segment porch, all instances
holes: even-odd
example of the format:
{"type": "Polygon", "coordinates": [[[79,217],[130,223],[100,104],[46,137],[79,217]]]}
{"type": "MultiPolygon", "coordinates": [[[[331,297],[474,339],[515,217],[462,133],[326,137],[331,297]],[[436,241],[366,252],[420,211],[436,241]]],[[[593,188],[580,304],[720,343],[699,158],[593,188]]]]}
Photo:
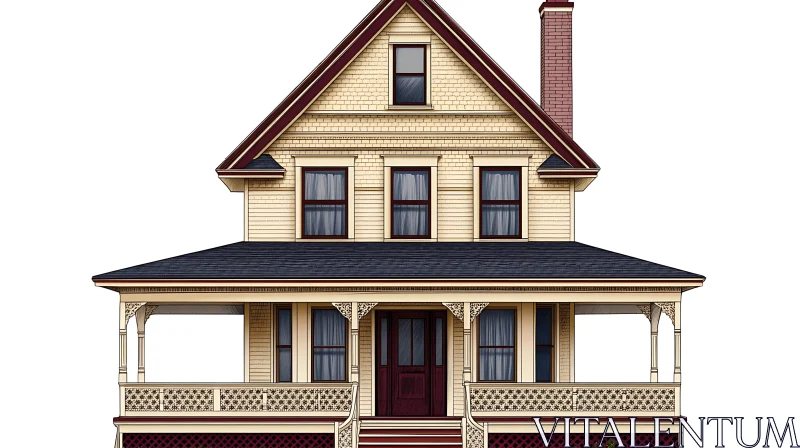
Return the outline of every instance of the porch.
{"type": "MultiPolygon", "coordinates": [[[[370,294],[373,302],[362,302],[363,294],[335,294],[341,301],[331,302],[330,294],[163,294],[126,294],[120,308],[120,417],[114,420],[122,434],[191,426],[200,431],[332,434],[338,446],[357,446],[360,422],[378,417],[389,420],[401,417],[380,410],[381,368],[399,359],[399,337],[398,319],[429,319],[423,324],[426,355],[420,363],[441,364],[444,369],[444,412],[416,416],[420,418],[461,418],[465,447],[488,445],[489,435],[536,431],[530,417],[622,416],[647,418],[680,416],[680,291],[653,294],[622,292],[592,295],[572,293],[470,293],[466,297],[487,300],[480,302],[435,302],[429,293],[407,293],[401,302],[396,294],[370,294]],[[244,383],[150,383],[146,381],[145,324],[153,314],[189,314],[194,311],[240,313],[244,316],[244,383]],[[635,314],[650,321],[651,383],[575,383],[575,318],[576,314],[635,314]],[[315,338],[315,310],[340,316],[343,332],[338,338],[322,341],[329,350],[331,344],[341,349],[344,368],[340,376],[320,378],[314,368],[315,338]],[[510,333],[513,347],[512,366],[493,371],[491,378],[479,366],[501,364],[501,357],[487,358],[485,345],[503,345],[498,340],[485,340],[489,314],[510,311],[514,321],[510,333]],[[658,321],[664,313],[674,322],[675,360],[671,383],[658,382],[658,321]],[[130,319],[136,319],[138,347],[137,383],[127,381],[127,325],[130,319]],[[549,342],[536,332],[549,320],[552,324],[549,342]],[[281,312],[290,317],[290,329],[281,324],[281,312]],[[289,349],[289,361],[282,361],[281,349],[289,349]],[[437,338],[437,319],[441,319],[442,338],[437,338]],[[382,318],[391,328],[382,331],[382,318]],[[547,368],[542,369],[542,359],[549,359],[547,368]]],[[[437,300],[465,294],[437,293],[437,300]]],[[[427,392],[431,390],[430,382],[422,383],[427,392]]]]}

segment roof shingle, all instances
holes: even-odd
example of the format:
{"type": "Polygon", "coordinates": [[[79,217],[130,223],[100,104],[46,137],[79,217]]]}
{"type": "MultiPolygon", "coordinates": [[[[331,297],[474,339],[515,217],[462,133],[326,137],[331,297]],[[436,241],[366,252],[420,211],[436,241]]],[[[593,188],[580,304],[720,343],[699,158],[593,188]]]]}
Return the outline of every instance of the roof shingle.
{"type": "Polygon", "coordinates": [[[329,242],[240,242],[94,276],[94,280],[265,280],[312,279],[702,279],[699,275],[575,242],[474,242],[433,243],[399,242],[355,242],[351,243],[329,242]]]}

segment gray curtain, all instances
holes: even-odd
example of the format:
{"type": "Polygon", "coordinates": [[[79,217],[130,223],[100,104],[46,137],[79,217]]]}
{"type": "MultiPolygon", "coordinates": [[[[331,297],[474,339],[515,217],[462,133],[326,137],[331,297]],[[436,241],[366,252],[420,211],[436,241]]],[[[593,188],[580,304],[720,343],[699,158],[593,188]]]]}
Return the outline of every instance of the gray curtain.
{"type": "MultiPolygon", "coordinates": [[[[511,236],[520,234],[520,206],[516,204],[482,204],[482,235],[493,236],[511,236]]],[[[516,171],[482,171],[482,200],[519,200],[520,173],[516,171]]]]}
{"type": "Polygon", "coordinates": [[[313,310],[313,381],[345,381],[346,367],[346,353],[345,349],[347,322],[338,310],[313,310]]]}
{"type": "MultiPolygon", "coordinates": [[[[427,235],[429,231],[429,205],[395,204],[393,209],[394,217],[394,235],[410,236],[417,235],[427,235]]],[[[396,201],[426,201],[430,198],[429,185],[429,173],[418,171],[395,171],[393,179],[393,196],[396,201]]]]}
{"type": "Polygon", "coordinates": [[[480,379],[490,381],[513,381],[515,372],[514,348],[515,336],[515,314],[513,310],[485,310],[480,314],[479,321],[480,379]]]}
{"type": "MultiPolygon", "coordinates": [[[[315,204],[305,205],[304,212],[305,216],[304,227],[305,235],[324,236],[345,235],[345,218],[346,206],[342,204],[315,204]]],[[[305,199],[310,201],[315,200],[346,200],[345,186],[346,171],[306,171],[305,176],[305,199]]]]}

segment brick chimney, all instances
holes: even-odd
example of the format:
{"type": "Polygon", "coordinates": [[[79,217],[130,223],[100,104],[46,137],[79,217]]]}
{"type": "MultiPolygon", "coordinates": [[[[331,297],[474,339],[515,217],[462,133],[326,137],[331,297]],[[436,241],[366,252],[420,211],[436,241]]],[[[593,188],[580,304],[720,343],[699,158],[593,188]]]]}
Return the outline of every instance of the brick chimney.
{"type": "Polygon", "coordinates": [[[572,14],[574,3],[564,0],[546,0],[539,9],[541,20],[541,104],[545,112],[571,136],[573,135],[573,87],[572,64],[572,14]]]}

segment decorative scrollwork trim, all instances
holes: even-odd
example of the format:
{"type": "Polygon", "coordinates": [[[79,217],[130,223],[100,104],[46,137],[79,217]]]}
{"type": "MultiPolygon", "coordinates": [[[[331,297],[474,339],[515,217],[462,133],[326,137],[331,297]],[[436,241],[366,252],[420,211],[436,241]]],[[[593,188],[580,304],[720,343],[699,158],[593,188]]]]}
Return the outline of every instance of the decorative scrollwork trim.
{"type": "Polygon", "coordinates": [[[446,307],[453,313],[453,315],[463,322],[464,320],[464,303],[456,302],[458,303],[441,303],[446,307]]]}
{"type": "Polygon", "coordinates": [[[663,312],[668,316],[674,325],[675,321],[675,304],[672,302],[660,302],[655,304],[660,307],[663,312]]]}
{"type": "Polygon", "coordinates": [[[378,305],[378,303],[358,303],[358,318],[359,320],[366,316],[374,307],[378,305]]]}
{"type": "Polygon", "coordinates": [[[352,302],[344,302],[342,303],[333,303],[334,307],[349,321],[352,317],[352,302]]]}
{"type": "Polygon", "coordinates": [[[636,305],[639,309],[645,316],[648,320],[649,321],[651,321],[651,304],[647,304],[641,305],[642,304],[638,304],[636,305]]]}
{"type": "Polygon", "coordinates": [[[141,307],[146,305],[146,302],[136,303],[129,302],[125,304],[125,320],[126,324],[136,313],[141,307]]]}
{"type": "Polygon", "coordinates": [[[490,304],[488,303],[471,303],[470,306],[470,321],[474,321],[474,319],[490,304]]]}

